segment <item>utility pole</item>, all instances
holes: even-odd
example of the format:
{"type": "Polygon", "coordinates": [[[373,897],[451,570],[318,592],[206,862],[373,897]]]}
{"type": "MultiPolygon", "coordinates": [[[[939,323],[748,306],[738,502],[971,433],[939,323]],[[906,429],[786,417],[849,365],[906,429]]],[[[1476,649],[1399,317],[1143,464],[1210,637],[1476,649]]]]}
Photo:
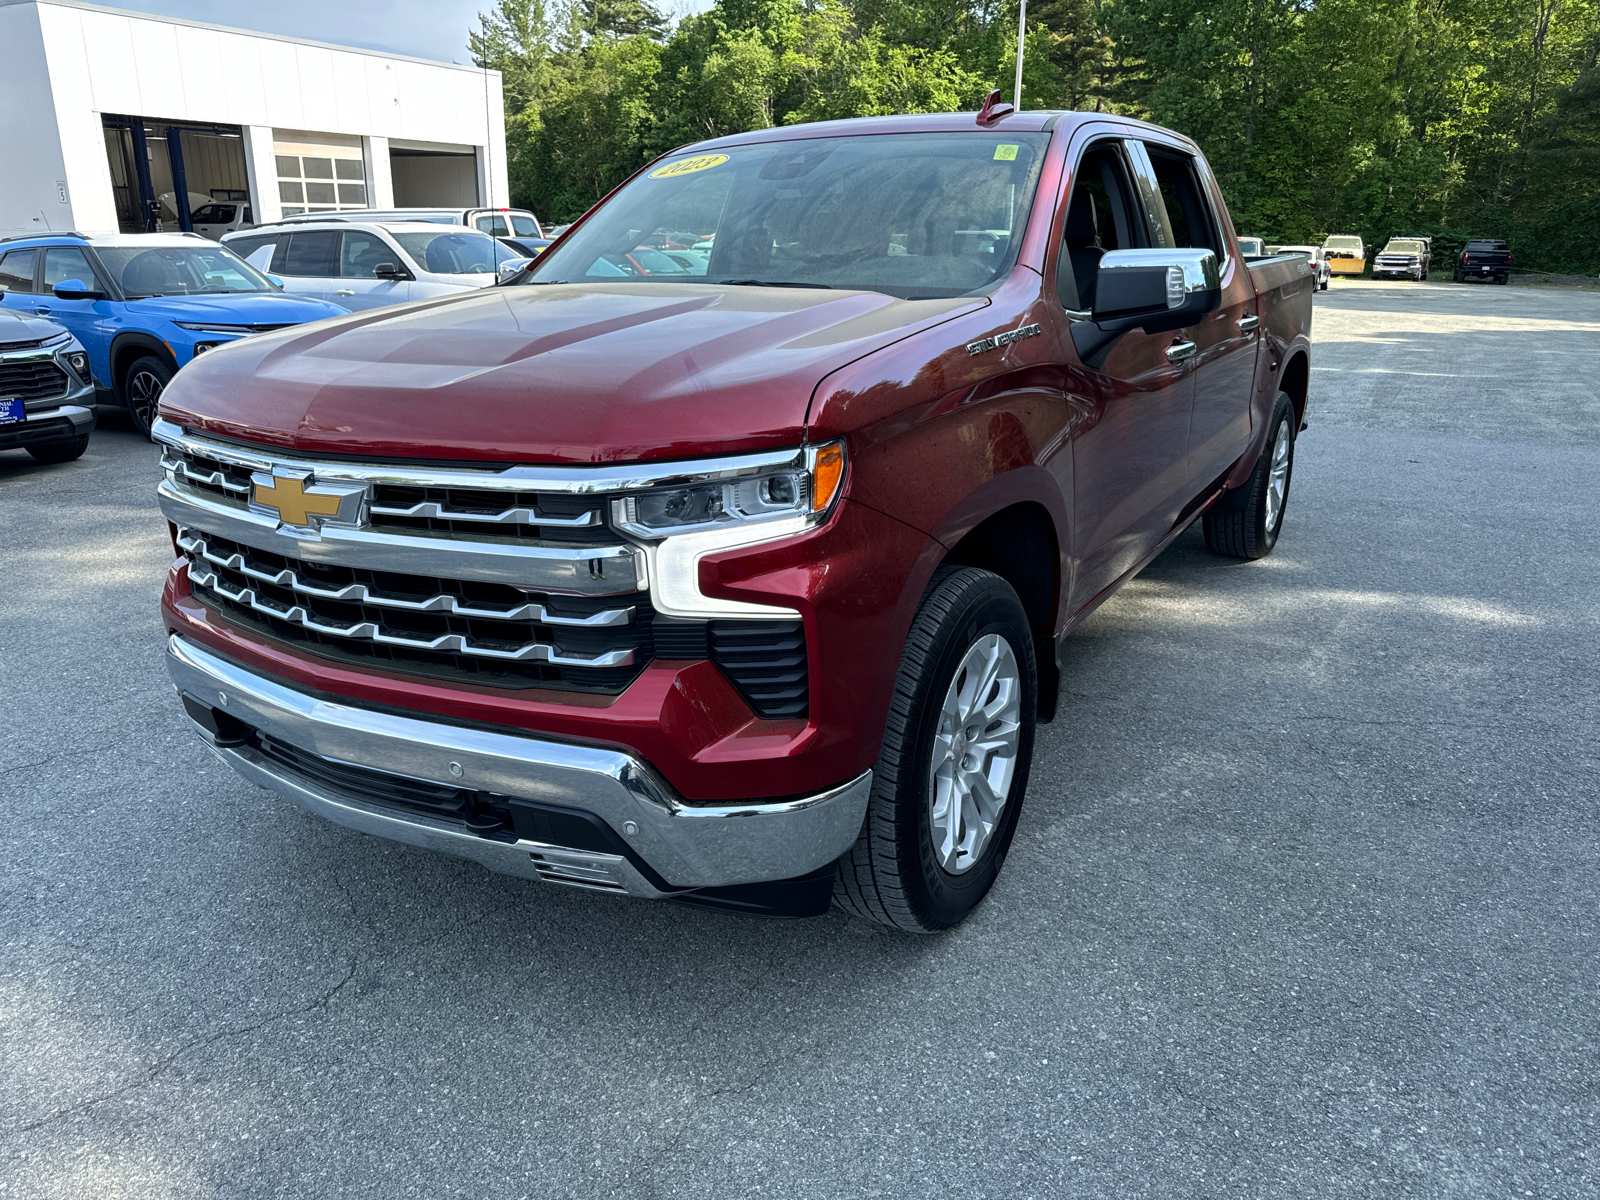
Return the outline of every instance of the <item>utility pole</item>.
{"type": "Polygon", "coordinates": [[[1014,97],[1014,107],[1017,111],[1021,112],[1021,104],[1023,61],[1025,45],[1025,25],[1027,0],[1021,0],[1019,19],[1016,72],[1015,76],[1014,97]]]}

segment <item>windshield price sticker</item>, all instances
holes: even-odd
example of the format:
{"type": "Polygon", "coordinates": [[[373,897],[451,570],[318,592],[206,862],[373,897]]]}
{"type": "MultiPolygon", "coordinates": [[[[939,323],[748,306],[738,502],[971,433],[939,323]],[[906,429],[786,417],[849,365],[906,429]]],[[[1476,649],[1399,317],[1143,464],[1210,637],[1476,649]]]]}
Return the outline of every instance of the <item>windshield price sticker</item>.
{"type": "Polygon", "coordinates": [[[973,356],[1029,338],[1039,336],[1042,332],[1040,324],[1031,324],[1020,328],[968,343],[965,348],[969,355],[973,356]]]}
{"type": "Polygon", "coordinates": [[[728,156],[721,154],[706,154],[692,157],[667,164],[651,172],[648,178],[669,178],[704,171],[718,166],[728,161],[728,156]]]}

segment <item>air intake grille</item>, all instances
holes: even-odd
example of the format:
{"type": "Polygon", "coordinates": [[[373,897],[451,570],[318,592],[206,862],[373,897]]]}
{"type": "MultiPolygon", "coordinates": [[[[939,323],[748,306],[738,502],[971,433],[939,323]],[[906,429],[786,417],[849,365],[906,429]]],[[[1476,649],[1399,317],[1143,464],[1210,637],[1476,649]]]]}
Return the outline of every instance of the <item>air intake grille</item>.
{"type": "Polygon", "coordinates": [[[709,622],[708,639],[711,659],[725,674],[758,715],[767,719],[805,718],[808,714],[808,680],[804,624],[797,620],[758,621],[754,620],[724,620],[709,622]]]}
{"type": "Polygon", "coordinates": [[[50,398],[64,393],[69,389],[66,373],[52,361],[23,361],[0,363],[0,395],[8,398],[35,399],[50,398]]]}
{"type": "Polygon", "coordinates": [[[650,610],[644,596],[596,598],[535,594],[505,585],[398,574],[291,559],[209,534],[182,532],[179,543],[190,564],[190,582],[198,597],[235,621],[280,639],[315,645],[322,654],[360,663],[380,659],[412,673],[461,677],[499,686],[552,686],[616,693],[628,685],[651,658],[650,610]]]}
{"type": "Polygon", "coordinates": [[[596,498],[462,488],[420,487],[379,484],[374,487],[369,519],[373,528],[408,533],[426,531],[471,538],[506,537],[582,543],[591,542],[604,531],[603,508],[596,498]]]}

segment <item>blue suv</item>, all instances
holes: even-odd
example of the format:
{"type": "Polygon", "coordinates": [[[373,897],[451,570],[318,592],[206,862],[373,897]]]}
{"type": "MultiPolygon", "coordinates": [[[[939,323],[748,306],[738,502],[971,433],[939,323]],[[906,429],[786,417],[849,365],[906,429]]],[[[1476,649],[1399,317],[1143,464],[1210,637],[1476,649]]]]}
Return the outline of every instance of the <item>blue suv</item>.
{"type": "Polygon", "coordinates": [[[347,313],[348,309],[330,302],[283,294],[279,284],[215,242],[185,233],[89,236],[67,233],[0,240],[0,307],[50,319],[68,328],[88,352],[94,383],[127,407],[138,429],[148,437],[162,391],[176,372],[198,354],[246,336],[347,313]]]}

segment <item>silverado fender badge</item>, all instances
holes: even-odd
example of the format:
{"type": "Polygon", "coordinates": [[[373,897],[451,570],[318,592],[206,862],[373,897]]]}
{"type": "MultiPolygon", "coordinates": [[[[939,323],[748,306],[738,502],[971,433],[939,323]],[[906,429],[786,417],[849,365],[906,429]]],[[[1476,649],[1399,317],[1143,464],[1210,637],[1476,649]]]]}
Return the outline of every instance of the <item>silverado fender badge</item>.
{"type": "Polygon", "coordinates": [[[1029,338],[1041,335],[1041,325],[1035,323],[966,344],[965,348],[969,355],[973,356],[1029,338]]]}

